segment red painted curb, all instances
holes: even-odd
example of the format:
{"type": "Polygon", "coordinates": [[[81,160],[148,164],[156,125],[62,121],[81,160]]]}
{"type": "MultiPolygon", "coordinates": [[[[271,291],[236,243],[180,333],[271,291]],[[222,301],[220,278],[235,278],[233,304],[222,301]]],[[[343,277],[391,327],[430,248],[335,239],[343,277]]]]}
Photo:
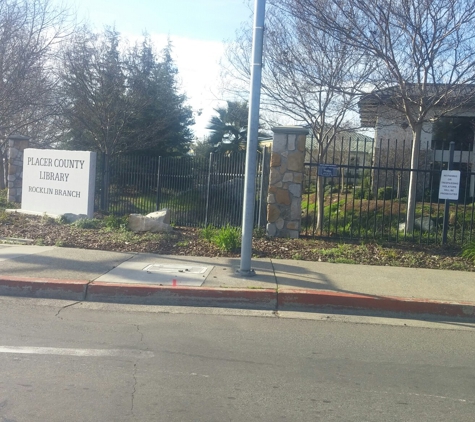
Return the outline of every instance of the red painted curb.
{"type": "Polygon", "coordinates": [[[245,289],[193,287],[175,287],[138,284],[120,284],[100,282],[93,282],[88,286],[86,300],[91,301],[149,304],[158,304],[192,306],[205,306],[218,307],[225,306],[276,310],[276,291],[271,289],[245,289]]]}
{"type": "Polygon", "coordinates": [[[84,280],[57,279],[43,278],[5,276],[0,276],[0,295],[11,296],[31,297],[38,298],[46,298],[81,301],[85,299],[88,282],[90,281],[84,280]]]}
{"type": "Polygon", "coordinates": [[[454,302],[395,297],[377,296],[329,291],[282,289],[277,293],[274,289],[253,289],[159,286],[139,284],[121,284],[75,280],[6,276],[0,276],[0,295],[85,301],[125,303],[158,305],[226,307],[274,310],[300,310],[311,311],[321,307],[414,314],[428,314],[455,317],[475,317],[475,302],[454,302]]]}
{"type": "Polygon", "coordinates": [[[327,291],[291,290],[284,289],[279,291],[278,296],[278,310],[286,310],[298,308],[307,308],[319,306],[327,306],[339,308],[382,311],[389,312],[419,314],[432,314],[444,316],[463,317],[471,317],[475,316],[475,303],[471,302],[453,302],[419,299],[355,294],[327,291]]]}

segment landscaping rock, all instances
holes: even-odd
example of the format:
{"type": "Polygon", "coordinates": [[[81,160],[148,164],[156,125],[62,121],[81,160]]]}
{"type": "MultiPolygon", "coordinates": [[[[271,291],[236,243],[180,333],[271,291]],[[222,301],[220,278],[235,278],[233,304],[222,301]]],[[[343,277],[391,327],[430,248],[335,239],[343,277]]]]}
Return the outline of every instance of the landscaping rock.
{"type": "MultiPolygon", "coordinates": [[[[432,218],[428,217],[419,217],[414,220],[414,229],[419,230],[423,232],[431,232],[436,229],[436,224],[432,218]]],[[[399,231],[405,231],[405,229],[406,223],[400,223],[399,226],[399,231]]]]}
{"type": "Polygon", "coordinates": [[[84,219],[88,219],[88,216],[84,214],[76,214],[70,213],[66,213],[62,215],[62,218],[69,223],[72,223],[79,220],[84,219]]]}
{"type": "Polygon", "coordinates": [[[158,211],[148,214],[144,216],[140,214],[130,214],[129,219],[129,229],[136,233],[142,232],[163,233],[168,233],[173,230],[170,224],[170,212],[167,208],[162,210],[158,211]]]}

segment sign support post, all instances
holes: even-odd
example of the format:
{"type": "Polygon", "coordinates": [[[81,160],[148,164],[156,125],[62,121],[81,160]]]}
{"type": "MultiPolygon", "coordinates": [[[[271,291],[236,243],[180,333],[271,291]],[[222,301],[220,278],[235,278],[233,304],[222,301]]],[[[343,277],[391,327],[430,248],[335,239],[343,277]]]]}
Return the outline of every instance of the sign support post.
{"type": "MultiPolygon", "coordinates": [[[[442,245],[447,244],[447,236],[449,220],[450,204],[450,200],[448,196],[441,193],[441,188],[443,182],[441,177],[441,185],[439,189],[439,199],[443,199],[445,197],[444,213],[443,226],[442,241],[442,245]]],[[[453,168],[454,152],[455,144],[454,142],[450,142],[449,150],[449,154],[448,171],[451,171],[453,168]]],[[[458,198],[458,189],[459,185],[457,185],[457,200],[458,198]]]]}

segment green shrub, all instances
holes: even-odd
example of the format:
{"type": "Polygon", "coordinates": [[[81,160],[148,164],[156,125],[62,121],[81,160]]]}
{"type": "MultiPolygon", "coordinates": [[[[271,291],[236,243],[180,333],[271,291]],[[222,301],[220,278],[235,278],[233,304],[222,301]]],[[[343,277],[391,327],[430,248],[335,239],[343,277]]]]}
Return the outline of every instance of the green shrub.
{"type": "Polygon", "coordinates": [[[126,229],[128,224],[128,216],[118,217],[114,215],[109,215],[104,217],[104,223],[106,228],[113,230],[126,229]]]}
{"type": "Polygon", "coordinates": [[[60,224],[69,224],[70,222],[65,215],[60,215],[56,220],[57,223],[60,224]]]}
{"type": "Polygon", "coordinates": [[[103,226],[103,222],[101,220],[97,219],[80,219],[71,224],[79,228],[84,229],[98,229],[102,227],[103,226]]]}
{"type": "Polygon", "coordinates": [[[239,248],[241,244],[241,232],[240,228],[234,227],[227,225],[227,226],[220,228],[212,238],[212,242],[219,248],[224,251],[229,252],[239,248]]]}
{"type": "Polygon", "coordinates": [[[392,187],[381,187],[383,188],[379,188],[377,192],[377,199],[382,200],[389,200],[393,198],[394,195],[395,197],[395,193],[392,187]]]}
{"type": "Polygon", "coordinates": [[[325,187],[324,189],[325,195],[329,195],[334,193],[338,193],[339,189],[340,188],[336,185],[330,185],[330,184],[326,186],[325,187]]]}
{"type": "Polygon", "coordinates": [[[359,189],[355,189],[354,196],[355,199],[365,199],[369,200],[373,199],[373,195],[370,189],[365,189],[357,188],[359,189]]]}
{"type": "Polygon", "coordinates": [[[44,213],[41,217],[41,223],[46,225],[50,225],[55,223],[56,221],[55,219],[45,214],[44,213]]]}
{"type": "Polygon", "coordinates": [[[464,246],[462,250],[462,257],[472,261],[475,265],[475,241],[471,241],[465,245],[464,246]]]}
{"type": "Polygon", "coordinates": [[[257,239],[261,239],[266,237],[266,229],[263,227],[258,227],[253,229],[253,237],[257,239]]]}
{"type": "Polygon", "coordinates": [[[0,210],[0,222],[4,222],[8,221],[8,215],[4,210],[0,210]]]}
{"type": "Polygon", "coordinates": [[[207,225],[206,227],[202,229],[200,233],[201,237],[211,243],[213,238],[214,237],[216,232],[216,228],[211,225],[207,225]]]}
{"type": "Polygon", "coordinates": [[[0,208],[5,209],[10,208],[12,209],[19,208],[19,204],[16,204],[7,200],[7,194],[8,190],[6,189],[1,189],[0,192],[0,208]]]}

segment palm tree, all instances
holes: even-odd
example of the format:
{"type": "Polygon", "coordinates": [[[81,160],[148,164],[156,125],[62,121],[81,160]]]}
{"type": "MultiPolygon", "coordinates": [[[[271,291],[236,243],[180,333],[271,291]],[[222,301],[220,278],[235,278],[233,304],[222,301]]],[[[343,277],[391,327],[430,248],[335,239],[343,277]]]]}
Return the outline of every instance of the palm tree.
{"type": "Polygon", "coordinates": [[[211,134],[208,140],[214,147],[215,151],[224,152],[236,152],[245,150],[247,139],[248,111],[248,102],[227,101],[227,106],[223,107],[219,107],[214,110],[219,114],[212,117],[207,127],[211,130],[211,134]]]}

